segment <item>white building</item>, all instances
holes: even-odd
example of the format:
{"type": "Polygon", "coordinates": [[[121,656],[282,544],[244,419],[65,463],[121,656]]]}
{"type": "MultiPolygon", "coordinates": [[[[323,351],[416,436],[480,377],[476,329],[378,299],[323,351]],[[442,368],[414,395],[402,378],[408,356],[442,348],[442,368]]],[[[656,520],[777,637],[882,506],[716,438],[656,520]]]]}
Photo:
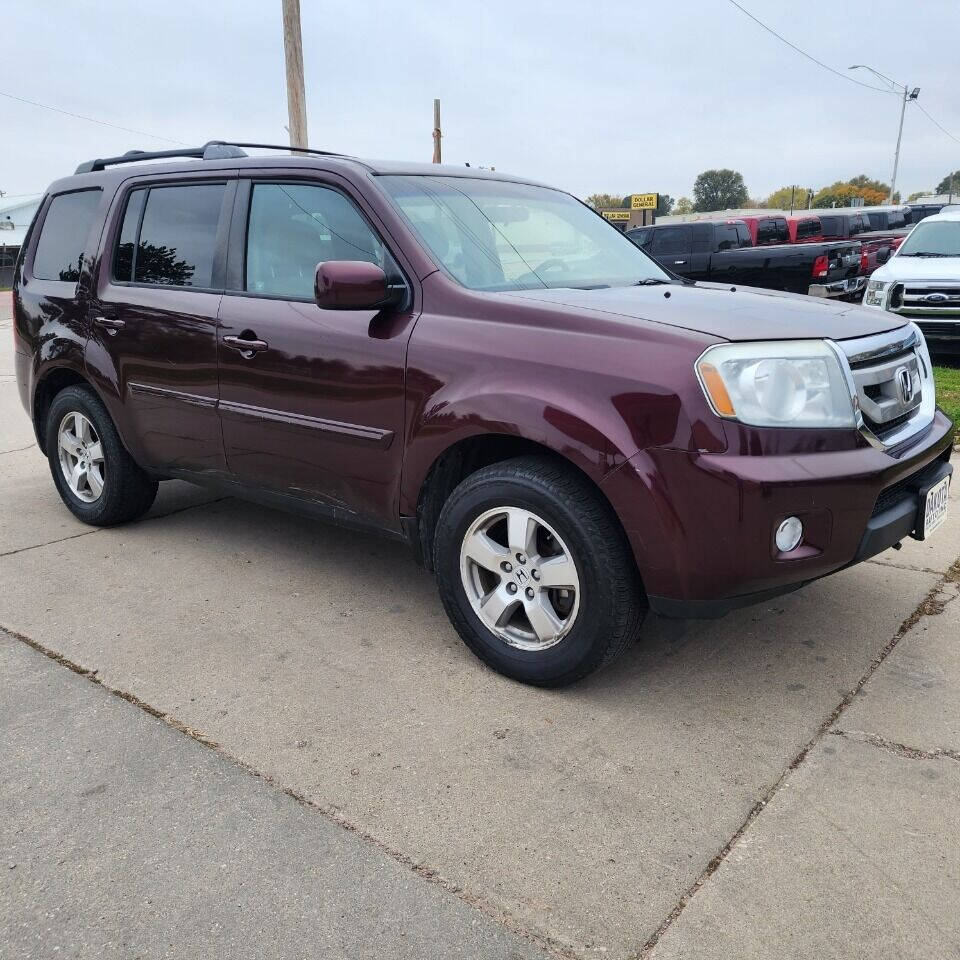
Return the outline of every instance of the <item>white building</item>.
{"type": "Polygon", "coordinates": [[[42,194],[30,197],[6,198],[0,197],[0,289],[11,284],[14,263],[25,238],[26,232],[41,201],[42,194]]]}

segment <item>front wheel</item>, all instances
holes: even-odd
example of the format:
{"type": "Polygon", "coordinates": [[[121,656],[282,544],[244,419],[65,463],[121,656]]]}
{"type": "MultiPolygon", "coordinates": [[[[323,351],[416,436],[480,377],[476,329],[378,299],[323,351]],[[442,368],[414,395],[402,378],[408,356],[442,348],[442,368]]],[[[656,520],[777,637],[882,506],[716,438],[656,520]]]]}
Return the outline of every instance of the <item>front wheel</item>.
{"type": "Polygon", "coordinates": [[[614,660],[636,636],[647,607],[628,543],[609,506],[587,480],[565,465],[548,457],[526,456],[488,466],[469,476],[455,489],[442,510],[435,537],[435,562],[441,597],[451,621],[471,650],[494,669],[516,680],[542,686],[563,686],[614,660]]]}

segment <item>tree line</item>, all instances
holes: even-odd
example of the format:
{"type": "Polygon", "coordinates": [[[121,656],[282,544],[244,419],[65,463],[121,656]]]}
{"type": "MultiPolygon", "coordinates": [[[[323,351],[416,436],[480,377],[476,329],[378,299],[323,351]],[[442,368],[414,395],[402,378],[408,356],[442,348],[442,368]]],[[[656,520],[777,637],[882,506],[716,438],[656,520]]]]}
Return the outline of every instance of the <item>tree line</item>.
{"type": "MultiPolygon", "coordinates": [[[[853,201],[861,199],[866,206],[887,204],[890,185],[861,174],[818,189],[796,185],[782,187],[766,197],[750,197],[742,173],[729,169],[714,169],[701,172],[694,181],[692,198],[684,196],[676,199],[661,193],[656,212],[656,216],[745,208],[798,209],[850,206],[853,201]]],[[[596,193],[587,197],[585,201],[596,209],[630,208],[630,195],[621,197],[607,193],[596,193]]],[[[910,195],[907,202],[923,195],[960,193],[960,170],[947,174],[931,191],[919,191],[910,195]]],[[[900,192],[895,192],[893,202],[900,203],[900,192]]]]}

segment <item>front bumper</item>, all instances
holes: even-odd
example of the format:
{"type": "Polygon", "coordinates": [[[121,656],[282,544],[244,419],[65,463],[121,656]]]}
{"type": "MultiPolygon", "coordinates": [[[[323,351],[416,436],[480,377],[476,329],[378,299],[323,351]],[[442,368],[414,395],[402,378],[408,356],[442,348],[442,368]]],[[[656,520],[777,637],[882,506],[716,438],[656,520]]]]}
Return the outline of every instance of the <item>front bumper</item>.
{"type": "Polygon", "coordinates": [[[624,523],[652,608],[663,615],[677,617],[710,617],[784,593],[883,551],[911,534],[916,524],[917,500],[915,490],[920,481],[948,464],[953,438],[953,425],[939,410],[926,433],[898,457],[865,445],[848,449],[796,451],[784,454],[703,454],[664,449],[642,451],[604,480],[604,489],[624,523]],[[788,516],[799,516],[804,525],[804,539],[794,552],[779,554],[773,539],[777,525],[788,516]]]}
{"type": "Polygon", "coordinates": [[[811,284],[808,289],[808,295],[825,298],[854,297],[863,293],[867,282],[867,277],[862,275],[852,278],[848,278],[823,284],[811,284]]]}

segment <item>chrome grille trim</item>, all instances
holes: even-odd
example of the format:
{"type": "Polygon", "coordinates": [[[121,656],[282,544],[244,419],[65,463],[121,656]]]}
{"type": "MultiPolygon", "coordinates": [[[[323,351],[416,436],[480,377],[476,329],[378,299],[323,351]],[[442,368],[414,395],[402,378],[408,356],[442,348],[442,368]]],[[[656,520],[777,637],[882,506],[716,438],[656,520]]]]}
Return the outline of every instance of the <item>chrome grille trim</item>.
{"type": "Polygon", "coordinates": [[[867,441],[875,448],[886,451],[905,442],[930,425],[935,415],[934,388],[931,364],[923,336],[913,323],[906,327],[873,336],[843,341],[827,341],[837,356],[849,387],[857,428],[867,441]],[[904,390],[897,386],[902,370],[913,389],[912,397],[904,398],[904,390]]]}
{"type": "Polygon", "coordinates": [[[889,307],[890,312],[903,315],[931,317],[960,315],[960,284],[950,280],[941,281],[931,280],[900,282],[899,286],[903,287],[902,302],[896,307],[889,307]]]}

